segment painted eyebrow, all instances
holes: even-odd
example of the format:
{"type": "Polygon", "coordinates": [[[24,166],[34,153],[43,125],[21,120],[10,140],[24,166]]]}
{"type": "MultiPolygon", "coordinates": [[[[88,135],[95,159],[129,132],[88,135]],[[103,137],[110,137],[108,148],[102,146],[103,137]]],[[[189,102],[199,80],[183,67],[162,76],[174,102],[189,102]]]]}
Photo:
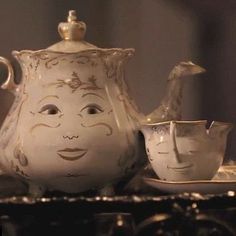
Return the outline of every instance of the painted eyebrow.
{"type": "Polygon", "coordinates": [[[50,98],[51,97],[59,99],[60,98],[56,95],[50,95],[46,96],[37,102],[39,103],[46,99],[46,98],[50,98]]]}
{"type": "Polygon", "coordinates": [[[80,97],[90,96],[88,95],[93,95],[98,97],[104,100],[104,98],[98,94],[94,93],[86,93],[84,94],[80,97]]]}

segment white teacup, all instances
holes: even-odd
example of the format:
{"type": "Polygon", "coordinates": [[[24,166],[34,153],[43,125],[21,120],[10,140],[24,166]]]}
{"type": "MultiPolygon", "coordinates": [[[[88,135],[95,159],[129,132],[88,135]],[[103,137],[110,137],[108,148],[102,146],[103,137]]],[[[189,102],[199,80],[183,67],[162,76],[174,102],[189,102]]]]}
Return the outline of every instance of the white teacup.
{"type": "Polygon", "coordinates": [[[217,122],[213,121],[208,129],[206,127],[207,121],[171,121],[151,124],[143,125],[141,129],[144,135],[147,154],[152,167],[160,179],[171,181],[207,180],[212,179],[223,162],[225,149],[226,147],[227,136],[233,125],[229,123],[217,122]]]}

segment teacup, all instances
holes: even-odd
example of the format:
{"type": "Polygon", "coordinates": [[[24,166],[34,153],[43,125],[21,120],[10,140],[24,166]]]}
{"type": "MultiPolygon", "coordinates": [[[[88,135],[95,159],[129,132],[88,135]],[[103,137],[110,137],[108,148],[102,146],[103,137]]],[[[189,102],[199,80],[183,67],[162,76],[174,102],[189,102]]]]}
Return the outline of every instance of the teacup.
{"type": "Polygon", "coordinates": [[[141,129],[145,138],[146,151],[150,162],[153,169],[160,179],[170,181],[181,181],[204,180],[208,180],[212,179],[222,164],[226,146],[227,136],[233,125],[229,123],[218,122],[214,121],[210,124],[209,128],[206,127],[208,121],[202,120],[198,121],[172,121],[150,124],[143,125],[141,129]]]}

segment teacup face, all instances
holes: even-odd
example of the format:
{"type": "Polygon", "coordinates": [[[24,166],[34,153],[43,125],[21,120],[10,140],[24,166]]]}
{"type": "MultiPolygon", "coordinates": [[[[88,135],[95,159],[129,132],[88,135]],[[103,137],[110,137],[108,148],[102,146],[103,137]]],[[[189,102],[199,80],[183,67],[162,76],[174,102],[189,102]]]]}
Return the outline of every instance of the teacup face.
{"type": "Polygon", "coordinates": [[[184,133],[178,132],[178,124],[177,126],[176,141],[177,153],[173,148],[172,141],[172,137],[170,134],[170,130],[168,125],[155,129],[149,132],[149,135],[146,139],[146,146],[149,159],[153,168],[159,177],[161,179],[171,181],[183,181],[205,179],[211,179],[215,174],[222,163],[224,151],[218,137],[214,138],[208,136],[204,126],[200,127],[196,127],[195,131],[184,133]]]}
{"type": "Polygon", "coordinates": [[[65,66],[59,70],[55,65],[49,70],[33,75],[38,78],[32,79],[26,84],[18,118],[18,123],[15,141],[13,151],[10,149],[6,155],[11,169],[18,174],[30,181],[44,185],[49,188],[69,192],[79,192],[105,185],[107,183],[111,183],[123,176],[127,170],[135,161],[135,146],[136,138],[131,127],[126,127],[127,117],[125,112],[121,112],[124,107],[123,101],[118,99],[118,95],[113,97],[117,100],[112,102],[108,95],[105,81],[104,68],[98,65],[89,69],[83,64],[78,68],[77,64],[74,68],[65,63],[65,66]],[[117,120],[113,107],[115,101],[118,117],[123,116],[119,121],[120,127],[118,127],[117,120]]]}

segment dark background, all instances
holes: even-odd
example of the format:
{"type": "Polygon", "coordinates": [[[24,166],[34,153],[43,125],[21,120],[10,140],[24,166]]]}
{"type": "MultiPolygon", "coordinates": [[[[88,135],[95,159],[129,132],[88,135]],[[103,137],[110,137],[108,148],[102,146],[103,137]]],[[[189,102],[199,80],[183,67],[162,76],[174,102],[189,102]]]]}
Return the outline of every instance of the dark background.
{"type": "MultiPolygon", "coordinates": [[[[11,51],[26,49],[36,50],[45,48],[60,40],[57,31],[58,23],[66,20],[68,10],[74,9],[78,11],[79,18],[87,24],[86,40],[100,47],[135,47],[136,55],[129,63],[126,70],[126,78],[135,99],[143,112],[148,113],[158,106],[163,95],[167,77],[172,67],[181,61],[191,61],[202,66],[206,69],[207,73],[196,78],[189,78],[184,91],[183,119],[204,119],[231,122],[235,123],[236,117],[236,0],[204,0],[200,1],[194,0],[84,0],[77,1],[73,0],[1,0],[0,5],[0,55],[11,60],[17,72],[17,80],[20,80],[20,73],[18,63],[11,57],[11,51]]],[[[6,91],[0,91],[0,122],[1,124],[13,100],[12,96],[6,91]]],[[[236,132],[234,129],[228,139],[227,158],[236,159],[236,132]]],[[[0,79],[2,83],[6,77],[6,69],[0,64],[0,79]]]]}

